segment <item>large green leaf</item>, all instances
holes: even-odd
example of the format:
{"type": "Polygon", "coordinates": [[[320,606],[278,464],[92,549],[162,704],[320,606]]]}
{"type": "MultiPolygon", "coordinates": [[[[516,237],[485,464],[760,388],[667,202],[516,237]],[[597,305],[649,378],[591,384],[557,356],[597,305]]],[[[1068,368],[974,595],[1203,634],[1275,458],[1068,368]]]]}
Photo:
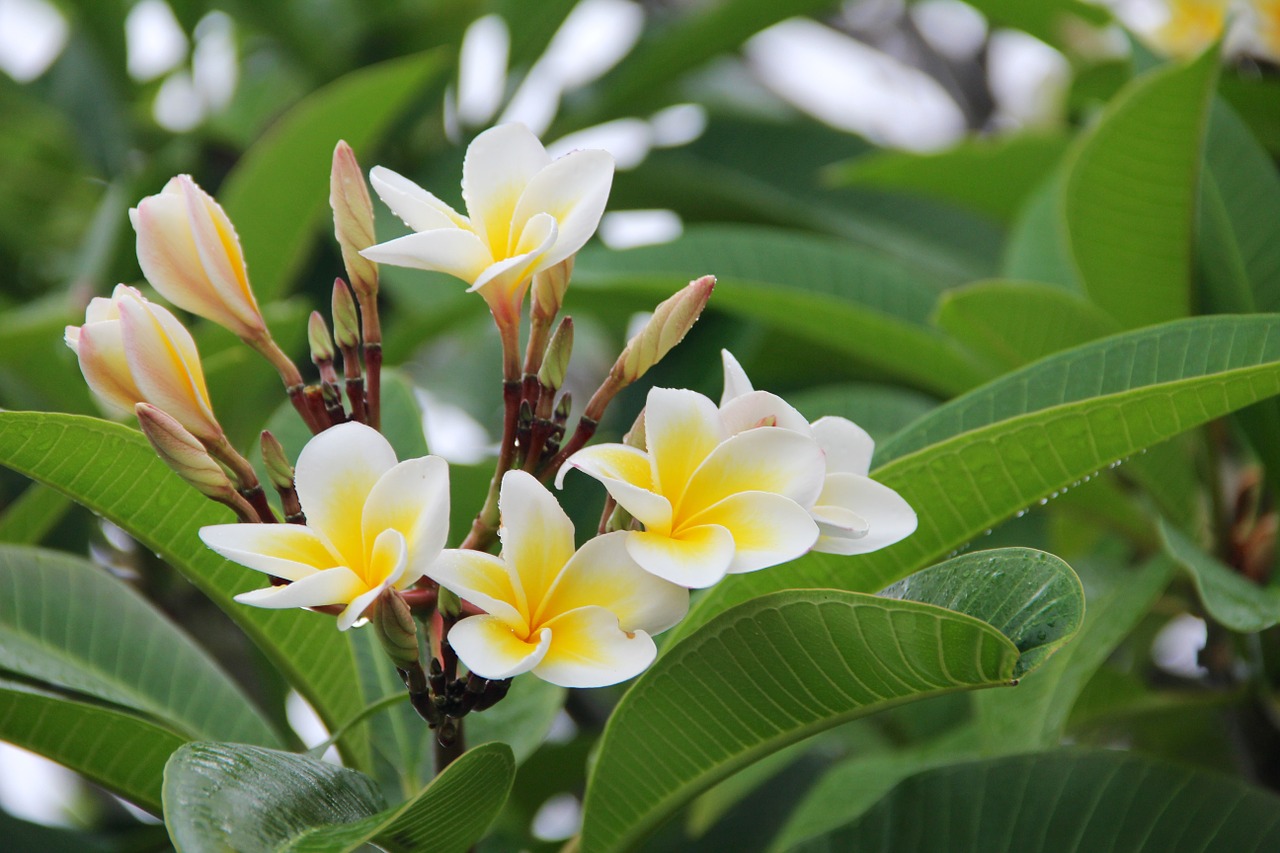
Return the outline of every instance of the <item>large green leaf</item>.
{"type": "Polygon", "coordinates": [[[669,651],[633,685],[608,722],[588,786],[581,847],[592,852],[629,849],[679,807],[737,769],[809,735],[861,715],[905,701],[960,689],[1014,683],[1023,655],[1032,663],[1071,634],[1083,604],[1077,581],[1061,560],[1035,552],[1012,549],[969,556],[937,568],[895,592],[970,606],[1010,627],[1013,637],[971,615],[916,602],[828,590],[791,590],[754,600],[725,613],[669,651]],[[1002,583],[998,574],[1024,572],[1035,581],[1029,585],[1002,583]],[[973,587],[960,591],[944,578],[950,572],[973,587]],[[1040,611],[1059,616],[1052,630],[1040,611]]]}
{"type": "Polygon", "coordinates": [[[352,648],[328,618],[305,612],[266,610],[235,604],[233,595],[262,585],[261,576],[225,560],[201,544],[197,532],[202,525],[232,521],[230,513],[187,486],[158,459],[140,432],[90,417],[24,412],[0,412],[0,463],[49,485],[121,527],[175,568],[226,611],[309,702],[332,729],[361,710],[352,648]]]}
{"type": "Polygon", "coordinates": [[[937,405],[937,401],[929,396],[900,387],[865,383],[849,383],[840,385],[816,387],[788,395],[788,400],[811,422],[823,416],[837,416],[852,420],[869,433],[877,442],[881,442],[921,417],[937,405]]]}
{"type": "Polygon", "coordinates": [[[1128,328],[1184,317],[1190,308],[1191,237],[1202,142],[1219,59],[1215,49],[1189,65],[1160,68],[1136,80],[1111,102],[1094,128],[1080,139],[1068,168],[1065,198],[1066,224],[1072,253],[1090,297],[1128,328]]]}
{"type": "Polygon", "coordinates": [[[463,755],[412,799],[394,808],[381,811],[382,799],[373,781],[362,774],[300,755],[234,744],[194,742],[175,752],[164,772],[165,819],[176,847],[183,853],[234,850],[238,853],[273,853],[286,850],[313,853],[346,853],[373,844],[392,853],[463,852],[482,835],[504,803],[515,772],[510,750],[499,744],[484,745],[463,755]]]}
{"type": "Polygon", "coordinates": [[[254,287],[260,300],[268,301],[285,291],[302,264],[328,207],[328,184],[333,148],[343,138],[365,159],[400,115],[446,67],[444,53],[432,52],[399,58],[353,72],[309,96],[286,114],[240,159],[220,190],[221,199],[239,234],[254,287]]]}
{"type": "Polygon", "coordinates": [[[951,394],[979,383],[986,375],[982,367],[946,338],[926,324],[938,292],[909,269],[866,250],[822,238],[759,228],[701,227],[672,243],[620,252],[584,252],[575,267],[574,288],[579,298],[587,288],[606,289],[611,299],[619,291],[643,294],[647,303],[662,298],[693,277],[707,273],[717,275],[717,292],[711,303],[715,309],[759,320],[829,347],[853,359],[925,388],[951,394]]]}
{"type": "Polygon", "coordinates": [[[32,483],[15,499],[8,504],[0,514],[0,542],[16,544],[37,544],[66,514],[73,504],[65,495],[40,483],[32,483]]]}
{"type": "Polygon", "coordinates": [[[1063,211],[1064,179],[1060,169],[1041,184],[1026,200],[1012,226],[1005,248],[1000,271],[1003,279],[1036,281],[1057,286],[1071,291],[1080,292],[1082,287],[1071,253],[1063,211]]]}
{"type": "Polygon", "coordinates": [[[955,549],[1009,517],[1147,448],[1214,418],[1280,393],[1280,316],[1194,318],[1112,337],[1046,358],[942,405],[880,447],[875,478],[900,492],[917,511],[920,528],[903,542],[871,554],[844,559],[816,553],[768,571],[730,577],[706,594],[674,632],[680,637],[731,605],[778,589],[834,586],[861,591],[877,590],[955,549]]]}
{"type": "Polygon", "coordinates": [[[0,669],[61,688],[87,694],[152,716],[189,739],[215,738],[278,746],[279,738],[255,710],[251,702],[207,654],[145,599],[101,568],[71,555],[45,550],[0,545],[0,669]]]}
{"type": "Polygon", "coordinates": [[[22,684],[0,680],[0,738],[63,764],[144,809],[158,815],[161,810],[161,782],[165,763],[171,753],[185,743],[185,739],[168,728],[116,709],[74,700],[22,684]]]}
{"type": "Polygon", "coordinates": [[[1070,750],[977,762],[930,771],[904,781],[857,822],[792,849],[806,851],[857,850],[861,853],[979,851],[1019,851],[1023,853],[1071,853],[1120,849],[1128,853],[1260,853],[1280,847],[1280,797],[1230,777],[1117,751],[1070,750]]]}
{"type": "Polygon", "coordinates": [[[1161,523],[1160,530],[1166,551],[1191,577],[1205,609],[1214,620],[1234,631],[1253,633],[1280,624],[1280,589],[1260,586],[1205,552],[1187,537],[1166,523],[1161,523]]]}

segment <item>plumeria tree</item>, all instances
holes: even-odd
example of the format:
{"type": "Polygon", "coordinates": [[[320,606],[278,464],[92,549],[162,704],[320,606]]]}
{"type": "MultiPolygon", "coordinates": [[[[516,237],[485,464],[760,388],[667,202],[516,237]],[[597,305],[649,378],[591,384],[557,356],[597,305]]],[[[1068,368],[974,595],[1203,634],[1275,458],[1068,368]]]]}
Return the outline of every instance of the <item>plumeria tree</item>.
{"type": "Polygon", "coordinates": [[[1263,851],[1277,847],[1275,530],[1280,184],[1275,164],[1279,6],[1272,1],[1119,3],[819,4],[577,2],[372,5],[336,0],[316,19],[296,4],[140,3],[129,30],[162,5],[196,46],[190,64],[149,83],[125,55],[123,10],[63,4],[72,37],[44,78],[0,88],[17,122],[0,122],[0,252],[14,272],[0,299],[0,737],[80,774],[79,829],[48,827],[0,809],[0,838],[17,850],[346,851],[580,850],[1263,851]],[[934,129],[858,108],[851,56],[936,113],[934,129]],[[240,85],[228,102],[206,67],[229,32],[241,37],[240,85]],[[627,218],[679,226],[628,249],[627,218]],[[166,110],[183,84],[200,115],[180,129],[166,110]],[[1032,67],[1048,68],[1024,103],[1011,93],[1032,67]],[[481,58],[507,83],[477,96],[481,58]],[[621,47],[603,68],[608,32],[621,47]]]}

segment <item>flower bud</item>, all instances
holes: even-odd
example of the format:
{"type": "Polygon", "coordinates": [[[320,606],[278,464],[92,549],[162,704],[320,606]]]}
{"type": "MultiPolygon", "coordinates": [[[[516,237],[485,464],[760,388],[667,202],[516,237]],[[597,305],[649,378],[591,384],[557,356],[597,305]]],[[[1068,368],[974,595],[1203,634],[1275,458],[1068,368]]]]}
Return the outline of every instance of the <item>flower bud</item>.
{"type": "Polygon", "coordinates": [[[371,621],[374,625],[384,650],[398,669],[408,669],[417,666],[420,656],[417,627],[408,604],[395,589],[387,589],[379,595],[371,612],[371,621]]]}
{"type": "Polygon", "coordinates": [[[532,284],[531,310],[533,318],[549,321],[555,317],[559,311],[573,271],[575,256],[570,256],[563,261],[535,274],[532,284]]]}
{"type": "Polygon", "coordinates": [[[345,351],[353,350],[360,345],[360,325],[359,316],[355,300],[350,289],[340,277],[335,280],[332,298],[332,314],[334,330],[334,336],[339,347],[345,351]]]}
{"type": "Polygon", "coordinates": [[[647,450],[647,441],[645,411],[643,408],[629,431],[624,435],[622,444],[642,450],[647,450]]]}
{"type": "Polygon", "coordinates": [[[317,311],[313,311],[310,316],[308,326],[308,337],[312,362],[319,366],[332,363],[334,356],[333,341],[327,324],[322,315],[317,311]]]}
{"type": "Polygon", "coordinates": [[[219,204],[186,175],[179,175],[169,181],[160,193],[143,199],[129,214],[137,236],[137,256],[144,275],[160,294],[179,307],[224,326],[244,340],[259,340],[267,336],[265,324],[250,286],[242,250],[235,229],[219,204]]]}
{"type": "Polygon", "coordinates": [[[550,341],[542,364],[537,377],[541,385],[554,391],[563,386],[572,351],[574,326],[571,317],[565,317],[557,328],[550,341]]]}
{"type": "Polygon", "coordinates": [[[622,385],[634,382],[659,361],[682,340],[697,320],[709,300],[715,284],[715,277],[708,275],[695,280],[659,305],[645,327],[630,340],[611,371],[611,376],[622,385]]]}
{"type": "Polygon", "coordinates": [[[371,247],[376,242],[373,207],[366,183],[351,147],[344,141],[339,141],[334,151],[330,181],[330,205],[334,213],[335,236],[338,242],[351,285],[363,301],[376,295],[378,287],[378,269],[376,263],[360,255],[359,251],[371,247]]]}
{"type": "Polygon", "coordinates": [[[283,447],[277,438],[269,431],[262,431],[260,438],[260,443],[263,461],[270,480],[276,489],[292,489],[294,485],[294,470],[283,447]]]}
{"type": "Polygon", "coordinates": [[[212,458],[198,439],[173,418],[150,403],[140,402],[134,408],[142,431],[160,458],[185,481],[207,497],[224,502],[234,500],[236,489],[224,470],[212,458]]]}

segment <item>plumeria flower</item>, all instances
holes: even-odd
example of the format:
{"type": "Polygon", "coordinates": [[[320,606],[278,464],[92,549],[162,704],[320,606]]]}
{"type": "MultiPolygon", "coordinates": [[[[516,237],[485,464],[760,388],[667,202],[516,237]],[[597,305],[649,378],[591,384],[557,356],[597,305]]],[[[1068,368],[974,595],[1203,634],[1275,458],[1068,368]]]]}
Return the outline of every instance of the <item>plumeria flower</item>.
{"type": "Polygon", "coordinates": [[[484,131],[469,145],[463,167],[462,192],[468,215],[464,217],[435,196],[390,169],[374,167],[370,181],[383,201],[416,233],[371,247],[360,253],[375,262],[448,273],[465,281],[485,298],[500,324],[514,322],[532,276],[574,256],[596,230],[608,197],[614,169],[613,157],[603,150],[577,150],[553,161],[533,133],[521,124],[506,124],[484,131]]]}
{"type": "Polygon", "coordinates": [[[818,528],[808,511],[822,490],[825,468],[823,454],[813,437],[791,429],[759,428],[737,433],[709,398],[692,391],[655,388],[649,392],[645,414],[647,451],[617,443],[587,447],[569,458],[556,479],[559,487],[569,466],[581,470],[603,483],[617,503],[645,526],[643,531],[626,532],[626,550],[641,567],[657,576],[690,588],[710,587],[728,573],[750,572],[791,560],[808,551],[818,538],[818,528]]]}
{"type": "Polygon", "coordinates": [[[488,679],[505,679],[529,671],[549,682],[566,687],[598,687],[617,683],[639,674],[654,660],[657,650],[651,637],[677,623],[688,610],[688,591],[659,579],[642,570],[627,553],[625,532],[593,538],[574,552],[574,527],[551,493],[528,473],[514,470],[503,475],[500,497],[502,555],[498,557],[477,551],[446,550],[427,572],[431,578],[487,613],[465,618],[449,629],[448,642],[471,671],[488,679]]]}
{"type": "Polygon", "coordinates": [[[813,550],[844,555],[863,554],[894,544],[914,532],[917,526],[917,517],[905,500],[895,491],[867,477],[875,443],[864,430],[845,418],[825,417],[810,424],[800,413],[776,395],[754,389],[743,368],[727,350],[722,350],[724,369],[724,389],[721,401],[721,414],[731,432],[740,433],[767,424],[813,436],[825,454],[826,472],[821,491],[809,509],[821,532],[813,550]]]}
{"type": "Polygon", "coordinates": [[[403,590],[420,579],[446,543],[449,514],[449,481],[446,461],[432,455],[397,463],[393,448],[380,433],[364,424],[350,422],[329,428],[311,439],[300,454],[296,466],[296,489],[307,524],[233,524],[206,526],[199,533],[205,544],[228,559],[290,583],[237,594],[236,601],[265,608],[283,608],[346,605],[337,620],[340,631],[351,627],[384,590],[403,590]]]}
{"type": "Polygon", "coordinates": [[[159,293],[178,307],[222,325],[246,340],[257,340],[266,334],[266,327],[249,283],[244,257],[235,229],[221,206],[187,175],[179,175],[168,182],[160,193],[144,198],[129,214],[137,236],[137,256],[144,275],[159,293]]]}
{"type": "Polygon", "coordinates": [[[118,284],[110,298],[96,297],[89,302],[84,325],[66,327],[65,342],[76,353],[83,375],[94,394],[108,408],[121,414],[132,413],[138,402],[149,402],[178,421],[184,428],[203,441],[220,445],[225,439],[212,410],[196,346],[190,334],[168,310],[145,299],[137,289],[118,284]]]}

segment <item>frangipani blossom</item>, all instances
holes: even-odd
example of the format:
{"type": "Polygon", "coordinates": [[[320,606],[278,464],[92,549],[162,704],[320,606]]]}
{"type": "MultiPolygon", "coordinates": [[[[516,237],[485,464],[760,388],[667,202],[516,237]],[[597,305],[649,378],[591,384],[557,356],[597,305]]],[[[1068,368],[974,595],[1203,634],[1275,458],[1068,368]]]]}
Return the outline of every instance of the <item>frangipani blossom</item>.
{"type": "Polygon", "coordinates": [[[244,257],[235,229],[221,206],[187,175],[179,175],[170,180],[159,194],[144,198],[130,213],[130,219],[137,234],[137,256],[144,275],[160,294],[179,307],[224,326],[243,339],[256,340],[266,334],[266,327],[249,283],[244,257]]]}
{"type": "Polygon", "coordinates": [[[416,233],[373,246],[360,253],[375,262],[448,273],[465,281],[485,298],[499,323],[515,321],[531,277],[573,256],[596,230],[609,194],[614,170],[613,158],[603,150],[577,150],[553,161],[533,133],[521,124],[505,124],[480,133],[468,147],[463,167],[462,192],[468,215],[464,217],[435,196],[391,170],[376,166],[371,173],[372,184],[383,201],[416,233]]]}
{"type": "Polygon", "coordinates": [[[627,553],[625,532],[595,537],[574,552],[574,527],[551,493],[529,474],[514,470],[504,475],[500,495],[502,556],[498,557],[478,551],[446,550],[427,572],[439,584],[487,612],[458,621],[449,631],[448,642],[471,671],[488,679],[505,679],[529,671],[549,682],[566,687],[597,687],[617,683],[640,674],[654,659],[657,651],[651,636],[676,624],[688,610],[688,591],[644,572],[627,553]]]}
{"type": "Polygon", "coordinates": [[[794,430],[765,427],[736,433],[711,400],[693,391],[655,388],[649,392],[645,413],[647,452],[618,443],[588,447],[568,458],[556,481],[559,486],[569,467],[578,468],[603,483],[617,503],[645,526],[643,531],[626,532],[626,550],[646,571],[683,586],[697,588],[712,586],[727,573],[749,572],[786,562],[807,552],[818,538],[818,528],[808,511],[822,490],[825,467],[823,454],[814,438],[794,430]]]}
{"type": "Polygon", "coordinates": [[[147,402],[164,411],[200,440],[220,445],[223,433],[213,414],[196,346],[190,334],[168,310],[145,299],[137,289],[118,284],[110,298],[96,297],[89,302],[84,326],[66,326],[64,341],[77,355],[81,370],[91,390],[110,409],[122,413],[133,413],[136,403],[147,402]]]}
{"type": "Polygon", "coordinates": [[[897,542],[914,532],[917,526],[916,514],[899,494],[867,476],[874,449],[874,442],[864,430],[845,418],[823,417],[811,424],[796,410],[776,395],[754,390],[748,377],[734,357],[723,349],[724,387],[720,410],[731,432],[740,433],[766,423],[812,436],[825,453],[826,473],[821,492],[808,508],[821,531],[813,550],[844,555],[869,553],[897,542]]]}
{"type": "Polygon", "coordinates": [[[417,581],[443,548],[449,527],[449,481],[446,461],[432,455],[397,463],[393,448],[381,434],[367,425],[351,422],[329,428],[311,439],[299,456],[296,468],[296,490],[307,524],[231,524],[202,527],[200,535],[205,544],[225,557],[254,570],[290,581],[287,585],[264,588],[236,595],[236,601],[266,608],[283,608],[346,605],[337,620],[340,631],[351,627],[384,590],[403,590],[417,581]]]}

